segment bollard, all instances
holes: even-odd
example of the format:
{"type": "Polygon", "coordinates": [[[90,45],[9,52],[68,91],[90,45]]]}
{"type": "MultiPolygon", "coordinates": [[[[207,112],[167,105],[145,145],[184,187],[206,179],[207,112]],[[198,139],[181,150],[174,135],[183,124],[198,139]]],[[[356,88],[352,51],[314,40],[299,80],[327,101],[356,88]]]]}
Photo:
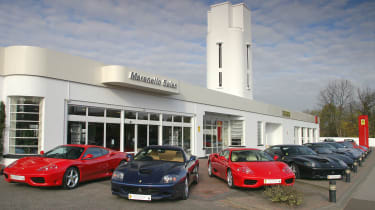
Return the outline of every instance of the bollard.
{"type": "Polygon", "coordinates": [[[353,165],[353,170],[356,174],[357,172],[357,166],[358,164],[356,160],[353,165]]]}
{"type": "Polygon", "coordinates": [[[362,157],[360,157],[359,160],[359,166],[362,166],[362,157]]]}
{"type": "Polygon", "coordinates": [[[329,183],[329,202],[335,202],[336,204],[336,181],[334,180],[330,180],[329,183]]]}
{"type": "Polygon", "coordinates": [[[346,182],[350,182],[351,181],[350,178],[350,169],[346,169],[345,171],[346,175],[346,179],[345,180],[346,182]]]}

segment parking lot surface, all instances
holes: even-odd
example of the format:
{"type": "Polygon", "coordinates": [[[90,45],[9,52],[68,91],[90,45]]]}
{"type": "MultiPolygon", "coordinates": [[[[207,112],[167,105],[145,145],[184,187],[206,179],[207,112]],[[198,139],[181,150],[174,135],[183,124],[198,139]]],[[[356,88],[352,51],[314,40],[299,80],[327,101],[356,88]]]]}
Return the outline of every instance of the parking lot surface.
{"type": "MultiPolygon", "coordinates": [[[[191,186],[190,198],[187,200],[168,200],[147,202],[141,201],[132,201],[112,195],[111,192],[110,180],[108,179],[83,183],[77,188],[73,190],[64,190],[59,187],[45,188],[33,187],[23,184],[7,183],[2,176],[0,182],[0,208],[3,209],[164,209],[242,209],[289,209],[288,205],[277,203],[273,203],[263,196],[263,189],[229,189],[224,180],[214,177],[212,178],[207,176],[207,159],[200,159],[200,184],[191,186]]],[[[363,205],[373,204],[371,199],[366,197],[374,194],[375,188],[368,187],[374,182],[368,176],[373,173],[375,174],[375,155],[372,153],[359,170],[358,174],[352,174],[352,183],[346,183],[343,181],[337,181],[337,203],[329,203],[328,198],[328,180],[297,180],[294,186],[299,191],[304,193],[304,203],[297,209],[345,209],[352,209],[351,205],[357,204],[360,197],[367,202],[362,202],[363,205]],[[362,188],[367,188],[370,192],[365,192],[361,196],[362,188]]]]}

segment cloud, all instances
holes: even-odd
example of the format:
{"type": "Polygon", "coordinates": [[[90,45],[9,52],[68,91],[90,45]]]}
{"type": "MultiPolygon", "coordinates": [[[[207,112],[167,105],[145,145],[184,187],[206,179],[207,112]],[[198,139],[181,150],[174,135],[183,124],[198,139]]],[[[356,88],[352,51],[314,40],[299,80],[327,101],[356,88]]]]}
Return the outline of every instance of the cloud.
{"type": "MultiPolygon", "coordinates": [[[[18,0],[10,1],[2,0],[0,4],[0,26],[3,30],[0,34],[0,46],[19,45],[31,45],[49,48],[96,60],[108,64],[118,64],[175,78],[186,82],[205,87],[206,79],[206,15],[210,4],[224,2],[215,0],[204,1],[198,0],[161,0],[145,1],[127,0],[115,1],[85,0],[81,1],[69,0],[22,1],[18,0]]],[[[316,106],[318,93],[330,80],[342,78],[350,80],[358,87],[370,87],[375,89],[375,70],[375,1],[311,1],[277,0],[244,0],[251,10],[253,43],[253,67],[255,99],[290,109],[302,110],[316,106]]],[[[233,0],[233,4],[241,1],[233,0]]]]}

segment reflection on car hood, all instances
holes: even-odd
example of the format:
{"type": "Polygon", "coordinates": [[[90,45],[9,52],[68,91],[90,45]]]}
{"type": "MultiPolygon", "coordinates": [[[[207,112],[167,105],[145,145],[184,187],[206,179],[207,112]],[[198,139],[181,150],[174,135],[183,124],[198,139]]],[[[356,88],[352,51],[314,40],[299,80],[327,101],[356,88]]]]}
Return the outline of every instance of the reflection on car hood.
{"type": "Polygon", "coordinates": [[[164,175],[171,174],[180,174],[183,169],[184,171],[184,163],[175,162],[159,161],[132,161],[127,164],[121,165],[117,170],[124,172],[124,182],[130,184],[161,184],[162,178],[164,175]]]}
{"type": "Polygon", "coordinates": [[[68,161],[64,159],[47,158],[43,157],[25,157],[20,159],[19,159],[15,165],[10,169],[15,170],[36,170],[42,167],[47,166],[51,164],[59,164],[57,163],[64,161],[68,161]]]}
{"type": "Polygon", "coordinates": [[[283,168],[288,166],[285,163],[277,161],[268,161],[266,162],[244,162],[232,163],[234,164],[236,168],[245,167],[247,167],[251,169],[254,173],[253,175],[257,177],[269,178],[270,179],[282,178],[288,175],[290,175],[288,172],[288,174],[282,171],[283,168]]]}

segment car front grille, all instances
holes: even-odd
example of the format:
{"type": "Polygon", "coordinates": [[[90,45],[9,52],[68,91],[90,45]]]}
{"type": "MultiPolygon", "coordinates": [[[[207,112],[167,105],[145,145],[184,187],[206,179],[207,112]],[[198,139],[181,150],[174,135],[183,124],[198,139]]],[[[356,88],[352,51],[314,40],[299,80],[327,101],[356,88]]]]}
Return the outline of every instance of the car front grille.
{"type": "Polygon", "coordinates": [[[127,193],[136,194],[147,194],[145,195],[159,194],[160,192],[160,190],[155,188],[138,187],[134,187],[127,186],[123,187],[123,190],[127,192],[127,193]]]}
{"type": "Polygon", "coordinates": [[[32,177],[31,180],[35,183],[45,183],[45,179],[42,177],[32,177]]]}
{"type": "Polygon", "coordinates": [[[292,178],[288,178],[290,179],[286,179],[285,181],[288,185],[289,184],[293,183],[294,179],[292,178]]]}
{"type": "Polygon", "coordinates": [[[245,180],[244,183],[246,185],[255,185],[257,182],[257,180],[245,180]]]}

